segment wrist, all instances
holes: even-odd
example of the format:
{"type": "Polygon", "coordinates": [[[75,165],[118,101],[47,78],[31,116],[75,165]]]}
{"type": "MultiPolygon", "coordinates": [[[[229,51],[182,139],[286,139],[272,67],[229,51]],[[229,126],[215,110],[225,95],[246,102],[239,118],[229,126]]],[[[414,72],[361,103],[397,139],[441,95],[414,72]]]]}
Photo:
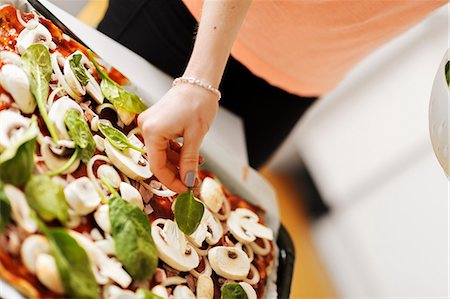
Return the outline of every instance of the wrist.
{"type": "Polygon", "coordinates": [[[203,90],[208,92],[217,97],[217,100],[220,100],[221,96],[221,92],[210,83],[201,79],[194,77],[183,76],[175,79],[172,84],[173,87],[182,84],[187,84],[203,89],[203,90]]]}
{"type": "Polygon", "coordinates": [[[184,72],[182,77],[193,77],[209,83],[215,88],[219,87],[222,77],[226,61],[223,65],[215,59],[202,59],[199,63],[197,59],[191,58],[184,72]]]}

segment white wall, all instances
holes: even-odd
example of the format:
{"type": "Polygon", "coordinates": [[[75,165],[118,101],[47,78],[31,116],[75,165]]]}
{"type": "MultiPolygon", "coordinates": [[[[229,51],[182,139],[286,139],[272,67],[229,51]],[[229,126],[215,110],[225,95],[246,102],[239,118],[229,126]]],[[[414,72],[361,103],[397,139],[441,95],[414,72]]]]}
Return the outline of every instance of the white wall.
{"type": "Polygon", "coordinates": [[[449,228],[448,182],[432,151],[428,130],[428,107],[432,84],[437,68],[449,44],[448,5],[411,30],[377,50],[354,68],[337,89],[319,101],[297,127],[295,132],[274,161],[273,167],[278,170],[285,170],[293,165],[298,168],[301,162],[293,163],[297,156],[301,156],[312,175],[324,200],[332,209],[332,213],[314,225],[314,234],[321,254],[340,293],[344,298],[355,297],[385,298],[390,297],[417,298],[448,297],[448,246],[449,228]]]}

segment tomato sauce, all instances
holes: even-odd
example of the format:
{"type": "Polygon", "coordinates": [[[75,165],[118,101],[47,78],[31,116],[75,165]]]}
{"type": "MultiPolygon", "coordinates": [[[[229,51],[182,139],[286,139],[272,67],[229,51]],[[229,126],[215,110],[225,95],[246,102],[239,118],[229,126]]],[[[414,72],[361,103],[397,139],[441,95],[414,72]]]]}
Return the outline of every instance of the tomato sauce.
{"type": "Polygon", "coordinates": [[[28,272],[28,271],[23,264],[19,256],[14,258],[0,248],[0,262],[9,274],[8,277],[2,277],[14,286],[15,285],[20,285],[21,281],[25,281],[32,285],[36,289],[38,297],[36,298],[60,298],[61,296],[51,291],[41,284],[35,276],[28,272]]]}

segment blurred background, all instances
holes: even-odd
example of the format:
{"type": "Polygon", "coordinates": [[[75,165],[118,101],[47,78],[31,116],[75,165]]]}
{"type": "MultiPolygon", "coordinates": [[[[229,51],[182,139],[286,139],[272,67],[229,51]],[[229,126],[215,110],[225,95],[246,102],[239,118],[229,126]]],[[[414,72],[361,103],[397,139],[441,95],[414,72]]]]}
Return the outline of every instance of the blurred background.
{"type": "MultiPolygon", "coordinates": [[[[294,131],[269,164],[261,172],[275,187],[280,202],[281,218],[296,245],[296,263],[291,294],[292,298],[449,298],[449,184],[432,151],[428,130],[428,106],[432,84],[436,71],[449,44],[449,6],[447,5],[413,28],[374,52],[355,67],[335,90],[316,103],[298,124],[294,131]]],[[[72,14],[88,25],[96,27],[107,8],[108,0],[50,0],[55,4],[72,14]]]]}

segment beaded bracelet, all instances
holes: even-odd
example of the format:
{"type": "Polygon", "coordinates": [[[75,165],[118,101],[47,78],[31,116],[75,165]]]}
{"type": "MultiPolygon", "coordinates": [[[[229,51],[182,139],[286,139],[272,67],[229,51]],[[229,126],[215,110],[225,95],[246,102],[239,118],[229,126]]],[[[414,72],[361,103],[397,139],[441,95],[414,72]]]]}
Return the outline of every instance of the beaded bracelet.
{"type": "Polygon", "coordinates": [[[212,85],[201,80],[193,77],[178,77],[173,81],[172,86],[175,86],[182,83],[186,83],[195,85],[205,89],[211,92],[217,96],[219,101],[221,97],[221,92],[217,89],[212,86],[212,85]]]}

